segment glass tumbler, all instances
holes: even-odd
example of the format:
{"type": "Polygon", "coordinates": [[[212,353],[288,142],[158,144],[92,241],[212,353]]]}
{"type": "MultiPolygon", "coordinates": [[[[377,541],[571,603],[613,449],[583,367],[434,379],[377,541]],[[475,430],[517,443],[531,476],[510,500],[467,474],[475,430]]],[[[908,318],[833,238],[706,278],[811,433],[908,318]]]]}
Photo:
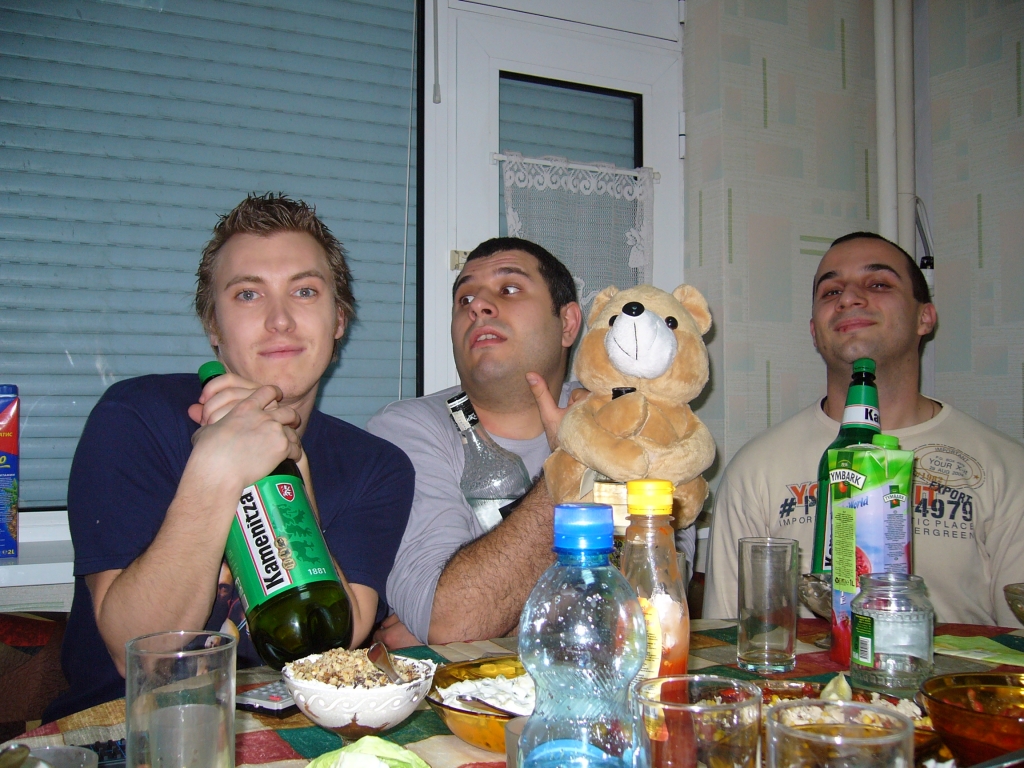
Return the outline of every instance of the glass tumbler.
{"type": "Polygon", "coordinates": [[[888,709],[861,703],[812,700],[797,700],[778,704],[769,708],[765,717],[767,734],[767,768],[909,768],[913,767],[913,723],[909,718],[888,709]]]}
{"type": "Polygon", "coordinates": [[[171,631],[137,637],[126,644],[126,716],[128,768],[234,768],[234,725],[236,662],[236,640],[229,635],[202,631],[171,631]]]}
{"type": "Polygon", "coordinates": [[[651,746],[651,768],[696,768],[700,766],[728,766],[732,768],[756,768],[760,730],[762,694],[759,688],[751,683],[713,675],[681,675],[651,679],[634,685],[630,694],[634,714],[644,723],[651,746]]]}
{"type": "Polygon", "coordinates": [[[798,611],[799,557],[799,543],[794,539],[752,537],[739,539],[738,590],[737,664],[742,668],[762,674],[791,671],[795,666],[796,658],[795,649],[798,611]]]}

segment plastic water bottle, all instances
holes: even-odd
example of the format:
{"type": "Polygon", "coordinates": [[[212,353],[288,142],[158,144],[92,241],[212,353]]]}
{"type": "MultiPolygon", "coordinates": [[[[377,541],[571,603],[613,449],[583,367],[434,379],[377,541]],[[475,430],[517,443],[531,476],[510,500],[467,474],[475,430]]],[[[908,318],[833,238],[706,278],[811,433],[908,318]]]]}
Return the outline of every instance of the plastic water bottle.
{"type": "Polygon", "coordinates": [[[554,550],[558,559],[541,577],[524,606],[519,628],[519,653],[524,666],[536,684],[536,707],[523,730],[519,745],[519,768],[641,768],[649,765],[649,743],[644,728],[634,721],[627,700],[629,686],[645,659],[646,639],[643,613],[632,586],[608,561],[613,544],[612,508],[606,504],[561,504],[554,509],[554,550]]]}

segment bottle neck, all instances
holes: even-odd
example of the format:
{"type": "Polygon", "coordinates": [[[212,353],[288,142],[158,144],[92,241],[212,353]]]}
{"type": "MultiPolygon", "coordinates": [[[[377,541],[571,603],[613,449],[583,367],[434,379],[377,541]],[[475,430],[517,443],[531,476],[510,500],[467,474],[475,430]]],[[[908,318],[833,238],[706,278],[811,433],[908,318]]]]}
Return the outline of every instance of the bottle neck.
{"type": "Polygon", "coordinates": [[[871,425],[867,425],[861,422],[851,423],[844,422],[840,429],[839,435],[843,437],[855,438],[854,442],[860,444],[871,444],[873,436],[880,433],[880,429],[876,426],[871,425]]]}
{"type": "Polygon", "coordinates": [[[652,533],[667,533],[671,528],[671,523],[672,517],[669,515],[654,515],[632,512],[629,515],[629,525],[636,530],[652,533]]]}
{"type": "MultiPolygon", "coordinates": [[[[278,475],[284,475],[291,476],[302,479],[301,474],[296,462],[291,459],[285,459],[267,476],[278,475]]],[[[215,368],[211,362],[212,372],[208,371],[200,371],[201,383],[203,387],[210,381],[222,375],[224,371],[223,366],[218,363],[215,368]]]]}
{"type": "Polygon", "coordinates": [[[591,567],[609,566],[609,554],[611,550],[591,550],[565,549],[555,548],[558,565],[562,566],[591,567]]]}
{"type": "Polygon", "coordinates": [[[858,405],[870,406],[876,408],[878,407],[878,391],[873,381],[869,383],[862,383],[852,382],[847,393],[846,404],[847,407],[858,405]]]}
{"type": "Polygon", "coordinates": [[[874,382],[874,375],[864,372],[856,372],[849,387],[839,435],[862,436],[861,441],[870,443],[872,434],[880,433],[880,417],[878,403],[878,392],[874,382]]]}
{"type": "Polygon", "coordinates": [[[293,476],[301,479],[301,474],[296,462],[291,459],[286,459],[280,463],[270,475],[284,475],[293,476]]]}
{"type": "Polygon", "coordinates": [[[478,425],[479,419],[466,392],[461,392],[446,401],[452,419],[460,432],[464,438],[474,431],[474,427],[478,425]]]}

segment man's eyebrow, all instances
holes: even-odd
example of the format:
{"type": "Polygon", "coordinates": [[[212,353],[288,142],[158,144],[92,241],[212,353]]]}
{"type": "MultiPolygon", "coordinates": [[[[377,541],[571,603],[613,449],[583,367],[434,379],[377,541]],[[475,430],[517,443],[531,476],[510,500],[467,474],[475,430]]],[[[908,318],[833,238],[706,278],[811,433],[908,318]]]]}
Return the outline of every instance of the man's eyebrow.
{"type": "Polygon", "coordinates": [[[225,285],[225,289],[229,288],[237,284],[246,283],[251,283],[262,284],[266,281],[261,277],[257,275],[239,275],[234,277],[225,285]]]}
{"type": "Polygon", "coordinates": [[[874,263],[866,266],[863,270],[865,272],[870,272],[885,271],[891,273],[898,279],[902,281],[902,277],[898,271],[890,265],[882,263],[874,263]]]}
{"type": "MultiPolygon", "coordinates": [[[[513,265],[498,267],[492,274],[498,276],[513,274],[519,275],[529,280],[533,280],[532,276],[520,267],[513,265]]],[[[472,280],[474,275],[463,275],[457,279],[453,286],[453,298],[463,284],[472,280]]]]}
{"type": "Polygon", "coordinates": [[[532,276],[523,269],[515,265],[507,265],[509,266],[499,267],[494,274],[500,275],[517,274],[532,280],[532,276]]]}
{"type": "MultiPolygon", "coordinates": [[[[225,285],[225,289],[229,288],[237,284],[247,283],[262,284],[266,282],[262,276],[256,275],[238,275],[234,277],[225,285]]],[[[314,269],[297,273],[289,278],[289,282],[293,282],[312,277],[320,279],[326,283],[327,279],[321,271],[314,269]]]]}
{"type": "MultiPolygon", "coordinates": [[[[875,272],[882,271],[889,272],[902,282],[903,279],[899,272],[890,265],[882,263],[873,263],[865,266],[861,271],[864,272],[875,272]]],[[[821,283],[827,280],[832,279],[838,276],[837,270],[830,270],[819,277],[814,286],[814,294],[816,295],[821,283]]]]}
{"type": "Polygon", "coordinates": [[[816,295],[819,287],[821,283],[832,278],[836,277],[838,273],[834,270],[830,270],[819,277],[813,286],[813,293],[816,295]]]}
{"type": "Polygon", "coordinates": [[[290,279],[291,282],[308,278],[310,277],[317,278],[325,282],[328,282],[324,274],[320,270],[311,269],[293,275],[290,279]]]}
{"type": "Polygon", "coordinates": [[[471,275],[461,275],[456,281],[453,286],[453,298],[459,287],[471,279],[471,275]]]}

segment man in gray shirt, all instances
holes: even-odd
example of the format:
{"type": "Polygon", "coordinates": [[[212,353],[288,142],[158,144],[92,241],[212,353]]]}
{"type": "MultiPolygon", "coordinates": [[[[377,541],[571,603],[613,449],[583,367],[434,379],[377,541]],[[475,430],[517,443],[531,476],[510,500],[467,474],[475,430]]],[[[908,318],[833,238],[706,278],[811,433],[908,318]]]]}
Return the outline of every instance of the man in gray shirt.
{"type": "Polygon", "coordinates": [[[520,455],[532,476],[537,477],[553,443],[572,388],[566,382],[570,350],[583,323],[571,273],[544,248],[520,238],[494,238],[474,248],[454,285],[451,331],[455,361],[462,385],[417,399],[391,403],[369,419],[367,430],[401,447],[415,465],[416,481],[412,511],[386,590],[393,612],[374,636],[393,648],[424,642],[441,643],[505,636],[516,627],[524,602],[541,574],[553,562],[552,545],[553,504],[543,481],[538,481],[509,516],[489,531],[480,523],[459,488],[465,459],[459,434],[444,401],[461,389],[467,393],[484,429],[502,446],[520,455]]]}

